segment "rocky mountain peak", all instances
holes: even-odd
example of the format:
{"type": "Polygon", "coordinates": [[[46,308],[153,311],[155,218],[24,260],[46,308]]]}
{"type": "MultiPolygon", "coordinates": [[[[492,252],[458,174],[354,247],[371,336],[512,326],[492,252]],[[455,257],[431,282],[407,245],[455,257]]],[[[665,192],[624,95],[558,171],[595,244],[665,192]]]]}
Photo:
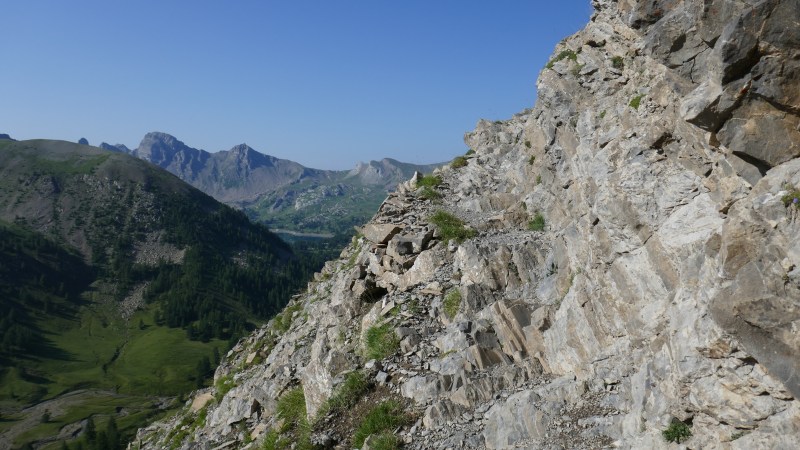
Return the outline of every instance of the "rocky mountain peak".
{"type": "Polygon", "coordinates": [[[239,144],[226,152],[225,160],[226,159],[234,158],[238,163],[251,168],[262,167],[271,167],[281,163],[281,161],[285,163],[290,163],[289,161],[281,160],[272,156],[263,154],[255,150],[246,144],[239,144]]]}
{"type": "MultiPolygon", "coordinates": [[[[373,439],[413,448],[675,448],[800,448],[800,338],[800,249],[797,237],[800,197],[798,49],[800,13],[796,0],[729,1],[725,0],[592,1],[596,14],[583,30],[563,40],[539,75],[537,105],[503,122],[480,121],[464,140],[471,150],[462,161],[399,185],[338,260],[331,261],[279,317],[236,345],[215,375],[231,389],[210,388],[195,395],[196,409],[205,408],[206,423],[188,431],[178,447],[246,445],[245,441],[294,442],[325,447],[371,447],[373,439]],[[373,411],[392,415],[392,425],[372,432],[366,443],[358,430],[373,411]],[[290,401],[304,404],[303,422],[288,423],[276,412],[290,401]],[[216,403],[202,402],[215,394],[222,396],[216,403]],[[355,395],[352,384],[365,379],[355,395]]],[[[144,430],[138,437],[144,448],[161,448],[175,425],[190,422],[192,412],[144,430]]],[[[365,163],[358,172],[379,170],[365,163]]]]}
{"type": "Polygon", "coordinates": [[[132,151],[133,155],[152,163],[163,167],[168,164],[174,159],[175,155],[184,152],[195,154],[200,151],[189,147],[173,136],[162,132],[149,132],[144,137],[137,148],[132,151]]]}
{"type": "Polygon", "coordinates": [[[123,144],[109,144],[103,141],[98,147],[110,151],[131,154],[133,151],[123,144]]]}

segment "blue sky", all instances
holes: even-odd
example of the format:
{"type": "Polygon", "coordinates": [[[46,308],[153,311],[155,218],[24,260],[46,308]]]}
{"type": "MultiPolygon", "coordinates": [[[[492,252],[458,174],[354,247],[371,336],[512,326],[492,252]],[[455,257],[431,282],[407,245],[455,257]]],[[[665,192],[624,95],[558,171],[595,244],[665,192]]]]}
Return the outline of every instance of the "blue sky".
{"type": "Polygon", "coordinates": [[[534,104],[536,79],[558,41],[582,28],[591,14],[590,0],[551,2],[513,0],[492,2],[467,0],[349,1],[108,1],[14,0],[4,3],[0,42],[0,131],[18,139],[43,138],[74,140],[85,137],[95,146],[103,141],[135,147],[147,131],[165,131],[194,147],[213,151],[226,149],[243,142],[264,153],[293,160],[314,168],[345,169],[360,161],[390,157],[409,162],[426,163],[447,160],[467,150],[461,137],[481,118],[504,119],[534,104]]]}

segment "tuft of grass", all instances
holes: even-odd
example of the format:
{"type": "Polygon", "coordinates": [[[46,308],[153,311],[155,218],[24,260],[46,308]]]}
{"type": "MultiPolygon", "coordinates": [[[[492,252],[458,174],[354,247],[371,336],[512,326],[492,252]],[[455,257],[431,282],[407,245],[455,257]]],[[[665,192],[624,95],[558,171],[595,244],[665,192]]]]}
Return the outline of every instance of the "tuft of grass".
{"type": "Polygon", "coordinates": [[[674,442],[680,444],[681,440],[685,440],[692,436],[692,434],[689,426],[681,421],[673,420],[673,421],[668,428],[662,431],[662,435],[667,442],[674,442]]]}
{"type": "Polygon", "coordinates": [[[358,448],[362,447],[365,440],[371,435],[385,434],[390,433],[396,428],[408,424],[411,419],[405,415],[403,406],[400,402],[393,400],[387,400],[378,405],[368,412],[359,426],[354,433],[352,445],[358,448]]]}
{"type": "Polygon", "coordinates": [[[278,417],[284,421],[284,432],[299,425],[306,420],[306,408],[304,391],[301,385],[286,392],[279,399],[276,406],[276,412],[278,417]]]}
{"type": "Polygon", "coordinates": [[[623,69],[624,67],[624,62],[622,57],[620,56],[615,56],[613,57],[612,58],[612,66],[617,69],[623,69]]]}
{"type": "Polygon", "coordinates": [[[468,163],[467,159],[463,156],[457,156],[451,163],[451,167],[456,169],[458,168],[465,167],[468,163]]]}
{"type": "Polygon", "coordinates": [[[298,450],[310,450],[314,448],[310,438],[311,434],[311,427],[308,421],[303,386],[299,386],[284,393],[278,400],[276,407],[276,416],[284,421],[282,427],[278,430],[272,430],[265,438],[263,442],[263,448],[268,450],[287,449],[292,448],[298,450]]]}
{"type": "Polygon", "coordinates": [[[399,341],[395,335],[393,328],[388,324],[384,324],[379,326],[372,326],[367,330],[365,338],[365,352],[367,357],[371,359],[381,360],[395,353],[399,347],[399,341]]]}
{"type": "Polygon", "coordinates": [[[529,166],[534,164],[536,159],[535,155],[531,155],[528,161],[529,166]]]}
{"type": "Polygon", "coordinates": [[[439,210],[430,217],[429,221],[435,225],[443,239],[448,240],[454,240],[458,242],[474,237],[477,234],[475,230],[467,229],[463,221],[455,216],[442,210],[439,210]]]}
{"type": "Polygon", "coordinates": [[[283,334],[289,330],[291,326],[293,320],[293,316],[295,312],[299,311],[304,307],[300,302],[295,304],[284,308],[283,312],[275,316],[273,324],[274,330],[279,334],[283,334]]]}
{"type": "Polygon", "coordinates": [[[460,308],[462,299],[461,292],[457,289],[451,289],[446,295],[443,301],[443,310],[446,316],[451,320],[457,314],[460,308]]]}
{"type": "Polygon", "coordinates": [[[538,185],[542,183],[542,180],[541,175],[537,175],[537,176],[535,180],[535,184],[538,185]]]}
{"type": "Polygon", "coordinates": [[[602,119],[606,116],[606,112],[604,109],[599,115],[600,119],[602,119]]]}
{"type": "Polygon", "coordinates": [[[422,188],[420,193],[420,197],[427,200],[435,200],[441,198],[441,194],[434,189],[440,185],[442,181],[441,177],[432,175],[427,175],[420,178],[417,182],[417,187],[422,188]]]}
{"type": "Polygon", "coordinates": [[[401,444],[400,440],[397,436],[392,433],[388,431],[384,431],[379,434],[374,436],[370,443],[370,450],[394,450],[400,448],[401,444]]]}
{"type": "Polygon", "coordinates": [[[227,375],[218,379],[215,384],[216,391],[215,395],[215,399],[219,402],[232,388],[236,387],[236,383],[233,379],[232,375],[227,375]]]}
{"type": "Polygon", "coordinates": [[[548,62],[545,67],[551,70],[554,64],[565,59],[569,59],[573,61],[577,61],[577,53],[572,50],[569,49],[562,51],[555,57],[548,62]]]}
{"type": "Polygon", "coordinates": [[[525,141],[525,145],[529,150],[531,147],[531,142],[528,140],[525,141]]]}
{"type": "Polygon", "coordinates": [[[533,218],[529,221],[528,225],[528,229],[532,231],[544,231],[545,225],[545,218],[541,213],[537,212],[533,218]]]}
{"type": "Polygon", "coordinates": [[[420,193],[420,197],[426,200],[435,200],[439,199],[443,196],[431,187],[426,186],[421,189],[420,193]]]}
{"type": "Polygon", "coordinates": [[[475,154],[475,150],[473,149],[469,149],[465,154],[466,156],[470,156],[474,154],[475,154]]]}
{"type": "Polygon", "coordinates": [[[262,446],[262,450],[276,450],[283,449],[288,447],[288,441],[280,439],[280,435],[278,431],[274,429],[272,429],[265,435],[262,446]]]}
{"type": "Polygon", "coordinates": [[[347,375],[343,383],[338,387],[336,392],[329,398],[321,410],[320,416],[330,413],[337,415],[345,412],[352,407],[369,391],[372,386],[365,374],[359,371],[354,371],[347,375]]]}
{"type": "Polygon", "coordinates": [[[630,102],[629,101],[629,106],[635,108],[633,109],[637,109],[640,105],[641,101],[644,96],[644,94],[640,94],[632,98],[630,102]]]}
{"type": "Polygon", "coordinates": [[[432,187],[430,188],[438,187],[442,182],[441,177],[433,175],[426,175],[422,177],[417,181],[417,187],[432,187]]]}

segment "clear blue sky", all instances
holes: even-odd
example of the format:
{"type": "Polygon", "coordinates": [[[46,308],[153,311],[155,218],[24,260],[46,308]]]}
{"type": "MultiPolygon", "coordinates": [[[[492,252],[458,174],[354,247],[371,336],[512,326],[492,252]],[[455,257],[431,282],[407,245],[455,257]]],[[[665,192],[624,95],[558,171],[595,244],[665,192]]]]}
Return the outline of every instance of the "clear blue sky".
{"type": "Polygon", "coordinates": [[[467,150],[461,138],[480,118],[503,119],[534,104],[536,79],[558,41],[583,27],[591,14],[590,0],[547,2],[529,0],[487,1],[458,0],[354,1],[205,1],[11,0],[3,3],[0,35],[0,131],[17,139],[48,138],[76,141],[85,136],[94,146],[103,141],[136,147],[146,131],[164,131],[197,148],[216,152],[244,142],[259,151],[317,168],[346,169],[361,161],[391,157],[409,162],[426,163],[447,160],[467,150]]]}

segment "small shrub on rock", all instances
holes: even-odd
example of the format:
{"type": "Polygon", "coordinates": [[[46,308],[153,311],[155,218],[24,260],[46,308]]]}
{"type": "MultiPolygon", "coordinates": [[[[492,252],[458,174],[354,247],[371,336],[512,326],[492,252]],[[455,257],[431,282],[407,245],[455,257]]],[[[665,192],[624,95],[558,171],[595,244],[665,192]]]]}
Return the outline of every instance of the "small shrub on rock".
{"type": "Polygon", "coordinates": [[[545,227],[545,219],[541,213],[536,213],[534,217],[529,221],[528,225],[528,229],[532,231],[544,231],[545,227]]]}
{"type": "Polygon", "coordinates": [[[674,420],[667,429],[663,430],[662,434],[664,438],[667,442],[674,442],[680,444],[681,441],[687,439],[692,436],[691,430],[688,425],[680,421],[674,420]]]}
{"type": "Polygon", "coordinates": [[[556,63],[564,59],[569,59],[573,61],[577,61],[577,53],[572,50],[568,49],[560,52],[557,56],[552,59],[546,64],[546,68],[551,69],[554,65],[556,63]]]}

